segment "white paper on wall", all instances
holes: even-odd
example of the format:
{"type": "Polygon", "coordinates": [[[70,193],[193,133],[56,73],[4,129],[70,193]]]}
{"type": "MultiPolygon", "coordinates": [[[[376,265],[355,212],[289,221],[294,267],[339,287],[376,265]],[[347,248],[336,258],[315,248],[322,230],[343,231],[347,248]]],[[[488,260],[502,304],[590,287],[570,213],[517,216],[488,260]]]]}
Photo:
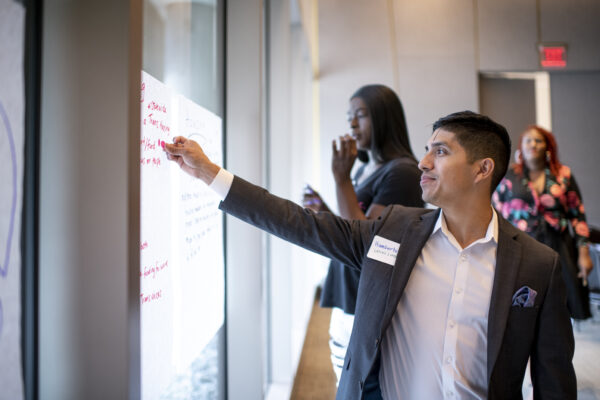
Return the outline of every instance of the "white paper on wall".
{"type": "Polygon", "coordinates": [[[222,160],[221,139],[221,119],[210,112],[175,92],[147,73],[142,72],[141,117],[141,262],[140,276],[142,399],[191,395],[182,383],[183,377],[190,375],[190,367],[224,323],[224,272],[222,215],[218,209],[218,197],[201,182],[184,174],[176,164],[167,160],[162,148],[162,142],[172,142],[174,136],[185,136],[201,144],[209,157],[219,164],[222,160]]]}
{"type": "Polygon", "coordinates": [[[23,82],[24,22],[25,12],[22,6],[11,0],[0,0],[0,400],[19,400],[23,398],[23,390],[21,350],[21,265],[20,248],[23,160],[24,132],[24,86],[23,82]]]}

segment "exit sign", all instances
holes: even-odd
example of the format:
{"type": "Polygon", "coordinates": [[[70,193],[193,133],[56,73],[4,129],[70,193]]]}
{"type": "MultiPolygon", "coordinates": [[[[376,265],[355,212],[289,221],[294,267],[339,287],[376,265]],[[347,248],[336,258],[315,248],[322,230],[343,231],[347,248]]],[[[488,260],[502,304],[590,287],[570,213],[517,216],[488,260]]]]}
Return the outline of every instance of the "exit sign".
{"type": "Polygon", "coordinates": [[[540,64],[543,68],[565,68],[567,64],[567,48],[566,44],[540,44],[538,47],[539,52],[540,64]]]}

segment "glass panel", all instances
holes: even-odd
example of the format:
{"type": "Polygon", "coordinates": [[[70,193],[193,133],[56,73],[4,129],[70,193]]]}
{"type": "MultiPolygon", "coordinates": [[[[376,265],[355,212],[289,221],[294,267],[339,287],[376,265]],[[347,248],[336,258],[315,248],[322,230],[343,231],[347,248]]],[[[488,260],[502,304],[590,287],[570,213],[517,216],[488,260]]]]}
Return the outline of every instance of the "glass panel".
{"type": "Polygon", "coordinates": [[[223,34],[222,1],[214,0],[180,1],[154,0],[144,0],[144,36],[143,69],[151,75],[191,100],[221,117],[223,112],[223,34]]]}
{"type": "Polygon", "coordinates": [[[193,180],[167,161],[161,149],[162,142],[179,135],[193,138],[211,151],[211,158],[222,162],[223,72],[223,2],[218,0],[175,1],[165,0],[144,0],[143,65],[141,103],[142,118],[141,141],[141,259],[140,274],[142,399],[225,399],[225,362],[223,220],[217,209],[218,199],[198,181],[193,180]]]}

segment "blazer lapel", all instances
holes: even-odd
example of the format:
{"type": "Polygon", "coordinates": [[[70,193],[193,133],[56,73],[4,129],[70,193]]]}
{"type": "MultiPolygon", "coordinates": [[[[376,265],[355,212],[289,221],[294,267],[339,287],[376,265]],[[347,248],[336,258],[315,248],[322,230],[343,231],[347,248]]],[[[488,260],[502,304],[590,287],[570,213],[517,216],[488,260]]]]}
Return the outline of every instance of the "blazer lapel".
{"type": "Polygon", "coordinates": [[[439,209],[437,211],[424,214],[408,223],[403,233],[400,248],[396,260],[387,296],[386,305],[381,327],[380,336],[385,332],[407,283],[415,263],[431,233],[434,227],[440,212],[439,209]]]}
{"type": "Polygon", "coordinates": [[[488,317],[487,350],[487,376],[489,381],[502,343],[507,320],[511,305],[511,301],[516,280],[521,256],[521,245],[514,239],[520,232],[506,221],[502,217],[498,216],[499,228],[499,236],[497,249],[495,273],[488,317]]]}

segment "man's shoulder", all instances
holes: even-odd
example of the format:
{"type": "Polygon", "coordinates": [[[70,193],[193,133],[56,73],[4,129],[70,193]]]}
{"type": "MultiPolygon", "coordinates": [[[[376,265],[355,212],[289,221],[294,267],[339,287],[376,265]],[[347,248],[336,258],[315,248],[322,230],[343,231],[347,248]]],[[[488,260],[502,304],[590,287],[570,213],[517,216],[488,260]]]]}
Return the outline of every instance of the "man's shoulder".
{"type": "Polygon", "coordinates": [[[499,215],[499,229],[505,233],[509,237],[516,241],[521,247],[521,253],[522,257],[529,258],[542,261],[542,263],[551,262],[555,259],[557,253],[551,248],[535,239],[526,233],[515,227],[499,215]]]}
{"type": "Polygon", "coordinates": [[[387,217],[402,219],[413,219],[430,218],[434,218],[437,213],[438,209],[429,209],[418,207],[409,207],[397,204],[387,206],[387,217]]]}

